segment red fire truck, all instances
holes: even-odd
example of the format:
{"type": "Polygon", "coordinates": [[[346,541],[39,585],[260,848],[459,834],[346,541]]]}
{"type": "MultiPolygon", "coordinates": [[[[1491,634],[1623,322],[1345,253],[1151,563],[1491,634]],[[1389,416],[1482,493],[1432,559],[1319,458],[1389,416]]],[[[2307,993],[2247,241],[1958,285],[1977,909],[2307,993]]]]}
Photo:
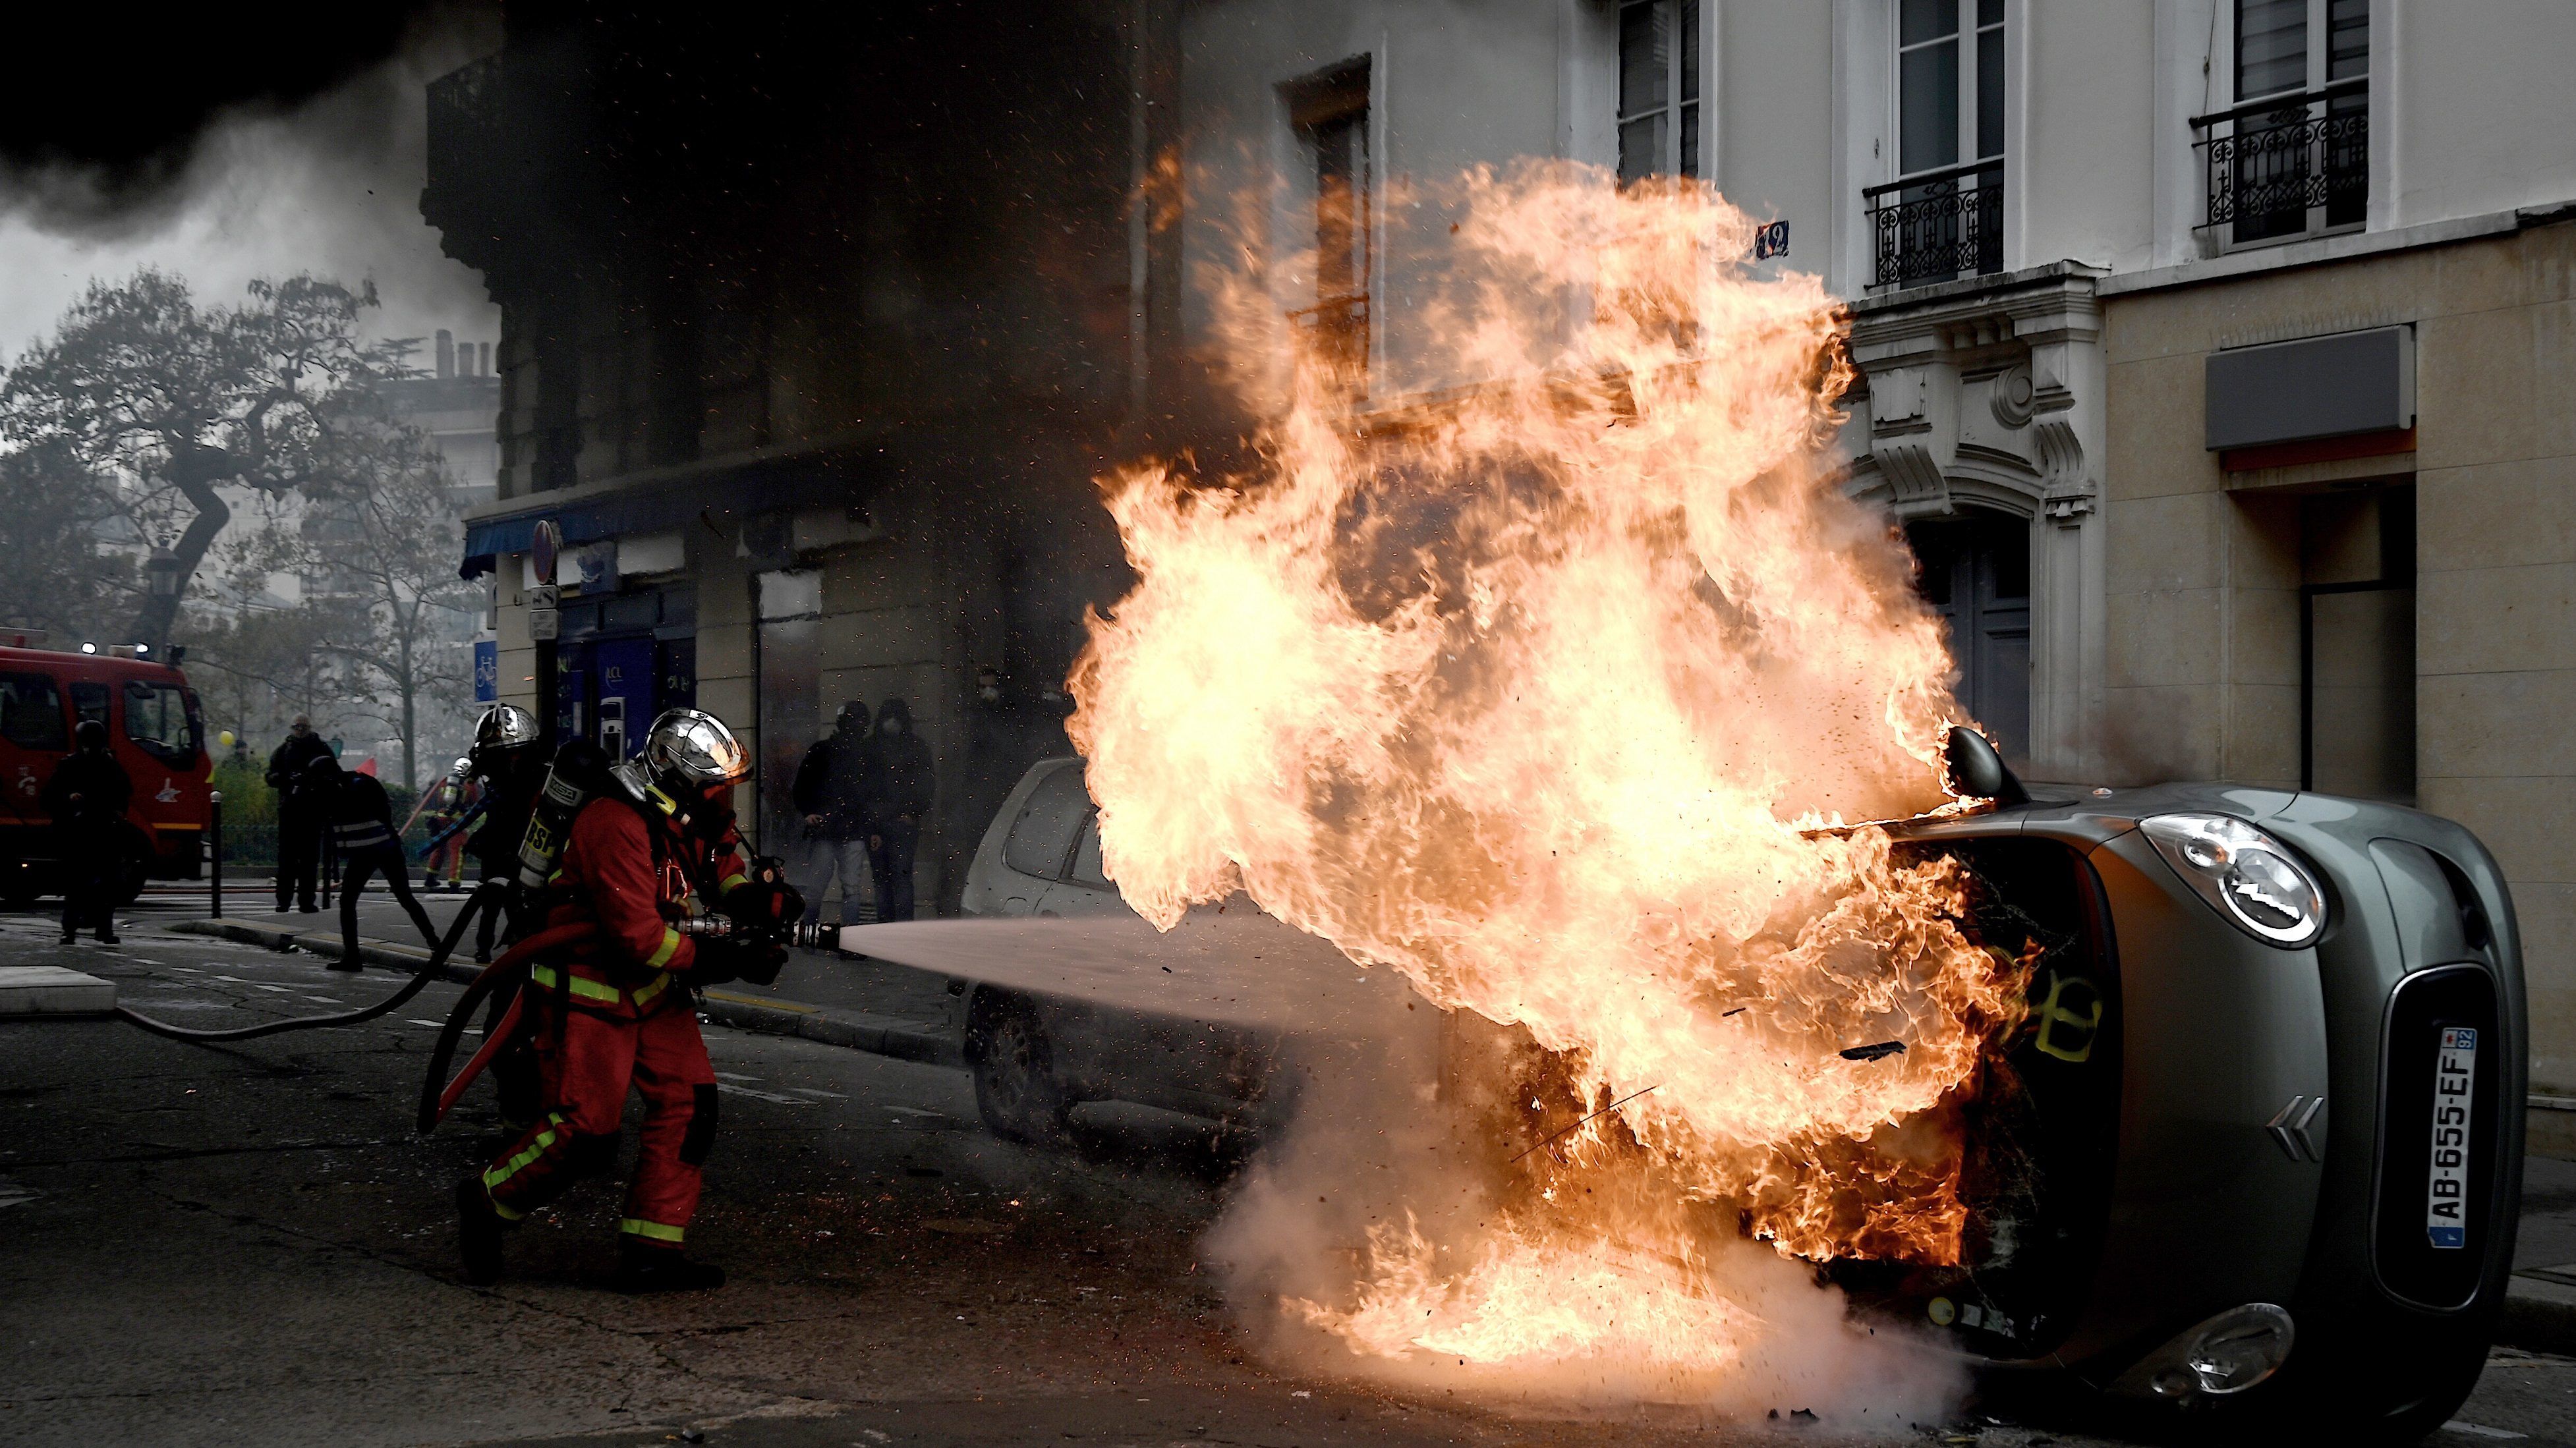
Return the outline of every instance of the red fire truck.
{"type": "Polygon", "coordinates": [[[210,811],[209,771],[197,698],[178,667],[137,657],[131,649],[93,653],[0,646],[0,899],[16,905],[59,890],[58,845],[39,798],[51,771],[71,747],[73,725],[84,719],[105,722],[113,751],[134,783],[123,845],[125,900],[139,893],[147,879],[197,879],[210,811]]]}

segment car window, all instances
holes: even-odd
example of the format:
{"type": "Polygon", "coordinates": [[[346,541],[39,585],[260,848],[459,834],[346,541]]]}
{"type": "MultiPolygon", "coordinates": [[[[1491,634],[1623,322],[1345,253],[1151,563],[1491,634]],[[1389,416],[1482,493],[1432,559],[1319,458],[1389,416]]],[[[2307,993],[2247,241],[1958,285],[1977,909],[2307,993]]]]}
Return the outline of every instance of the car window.
{"type": "Polygon", "coordinates": [[[125,684],[125,734],[147,752],[168,762],[183,764],[193,759],[197,748],[193,703],[182,688],[173,684],[130,681],[125,684]]]}
{"type": "Polygon", "coordinates": [[[109,718],[110,689],[105,683],[94,681],[75,681],[69,686],[75,720],[97,720],[104,724],[109,718]]]}
{"type": "Polygon", "coordinates": [[[1075,834],[1090,806],[1080,765],[1066,765],[1053,770],[1032,790],[1005,839],[1004,858],[1010,869],[1025,875],[1051,880],[1061,878],[1075,834]]]}
{"type": "Polygon", "coordinates": [[[1097,811],[1085,817],[1073,859],[1071,877],[1074,883],[1095,890],[1114,892],[1117,888],[1103,873],[1097,811]]]}
{"type": "Polygon", "coordinates": [[[58,751],[68,749],[68,734],[63,714],[61,698],[51,676],[30,673],[0,674],[0,738],[24,748],[58,751]]]}

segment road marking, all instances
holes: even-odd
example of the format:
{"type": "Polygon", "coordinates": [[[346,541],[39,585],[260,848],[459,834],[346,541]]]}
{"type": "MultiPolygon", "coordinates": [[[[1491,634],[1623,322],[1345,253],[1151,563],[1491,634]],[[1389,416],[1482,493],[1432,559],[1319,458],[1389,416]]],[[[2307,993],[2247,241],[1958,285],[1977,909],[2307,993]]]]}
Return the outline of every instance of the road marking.
{"type": "Polygon", "coordinates": [[[723,1072],[719,1071],[714,1073],[720,1080],[739,1082],[759,1082],[765,1078],[737,1073],[723,1072]]]}
{"type": "Polygon", "coordinates": [[[335,1005],[344,1004],[341,1000],[327,996],[307,994],[303,997],[310,1001],[335,1005]]]}
{"type": "Polygon", "coordinates": [[[938,1111],[899,1105],[893,1105],[885,1109],[913,1116],[946,1119],[946,1114],[938,1111]]]}
{"type": "Polygon", "coordinates": [[[803,1105],[816,1104],[802,1098],[785,1094],[759,1090],[726,1082],[718,1082],[718,1090],[723,1093],[747,1096],[780,1104],[803,1105]]]}
{"type": "Polygon", "coordinates": [[[416,1018],[406,1018],[407,1023],[434,1029],[443,1029],[444,1022],[416,1018]]]}
{"type": "Polygon", "coordinates": [[[291,993],[291,989],[287,987],[250,982],[246,982],[258,989],[274,993],[291,993]]]}
{"type": "Polygon", "coordinates": [[[845,1095],[813,1088],[793,1087],[787,1089],[802,1095],[814,1096],[835,1100],[844,1100],[848,1099],[845,1095]]]}
{"type": "Polygon", "coordinates": [[[2458,1420],[2451,1420],[2442,1425],[2445,1430],[2489,1439],[2521,1439],[2528,1436],[2519,1432],[2473,1424],[2458,1420]]]}

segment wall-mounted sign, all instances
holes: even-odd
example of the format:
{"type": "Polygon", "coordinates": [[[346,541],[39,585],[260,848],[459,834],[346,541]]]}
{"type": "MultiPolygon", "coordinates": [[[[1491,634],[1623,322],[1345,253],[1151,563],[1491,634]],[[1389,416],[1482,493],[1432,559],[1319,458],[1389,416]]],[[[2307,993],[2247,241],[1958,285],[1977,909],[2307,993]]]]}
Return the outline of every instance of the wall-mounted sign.
{"type": "Polygon", "coordinates": [[[1787,256],[1789,247],[1789,223],[1785,220],[1776,220],[1757,227],[1754,246],[1754,256],[1758,260],[1787,256]]]}
{"type": "Polygon", "coordinates": [[[549,586],[557,584],[557,564],[562,545],[561,528],[554,519],[539,519],[534,526],[531,547],[531,557],[538,584],[549,586]]]}
{"type": "Polygon", "coordinates": [[[473,645],[474,700],[479,703],[489,703],[497,700],[498,668],[497,640],[477,640],[473,645]]]}

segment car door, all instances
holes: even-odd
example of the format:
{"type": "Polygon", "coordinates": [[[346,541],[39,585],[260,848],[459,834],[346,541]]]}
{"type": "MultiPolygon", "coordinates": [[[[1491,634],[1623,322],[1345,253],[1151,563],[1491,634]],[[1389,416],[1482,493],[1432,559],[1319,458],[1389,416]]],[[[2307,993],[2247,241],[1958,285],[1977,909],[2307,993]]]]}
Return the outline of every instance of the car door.
{"type": "Polygon", "coordinates": [[[1064,913],[1061,909],[1050,912],[1041,908],[1048,893],[1062,881],[1079,833],[1091,807],[1078,763],[1066,762],[1041,779],[1027,795],[1011,825],[1001,853],[1001,869],[992,885],[1001,915],[1064,913]]]}

